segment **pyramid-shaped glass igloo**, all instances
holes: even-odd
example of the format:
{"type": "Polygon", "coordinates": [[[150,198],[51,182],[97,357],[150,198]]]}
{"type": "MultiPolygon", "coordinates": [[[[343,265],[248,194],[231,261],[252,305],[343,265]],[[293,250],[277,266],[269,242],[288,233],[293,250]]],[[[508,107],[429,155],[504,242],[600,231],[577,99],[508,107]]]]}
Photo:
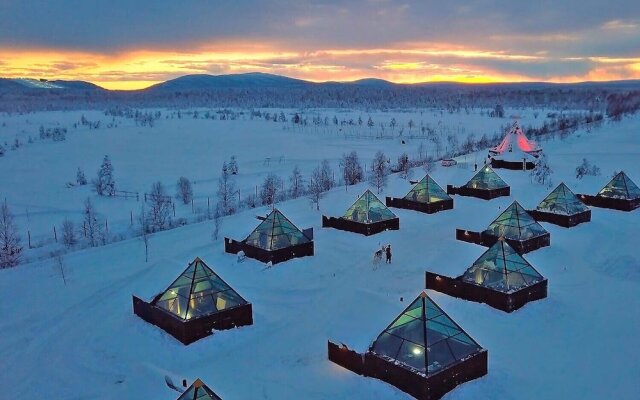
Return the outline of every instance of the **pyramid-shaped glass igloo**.
{"type": "Polygon", "coordinates": [[[481,233],[484,245],[493,245],[498,238],[505,238],[514,249],[522,254],[546,246],[550,245],[550,235],[520,204],[515,201],[493,221],[486,230],[481,233]]]}
{"type": "Polygon", "coordinates": [[[349,208],[343,216],[339,218],[322,216],[322,226],[362,234],[367,236],[388,230],[399,230],[399,218],[368,189],[349,208]]]}
{"type": "Polygon", "coordinates": [[[343,343],[328,342],[328,352],[329,360],[360,375],[377,378],[392,385],[418,399],[439,399],[460,384],[487,375],[488,353],[423,292],[375,339],[366,353],[362,354],[350,349],[343,343]]]}
{"type": "Polygon", "coordinates": [[[161,328],[173,336],[184,344],[188,344],[212,334],[212,330],[223,330],[252,324],[252,306],[204,263],[200,258],[196,258],[167,289],[157,295],[148,303],[133,295],[133,303],[134,313],[146,321],[161,328]]]}
{"type": "Polygon", "coordinates": [[[574,215],[590,210],[564,183],[561,183],[544,199],[540,202],[535,210],[562,215],[574,215]]]}
{"type": "Polygon", "coordinates": [[[598,192],[597,196],[600,197],[628,200],[640,199],[640,188],[622,171],[617,174],[614,177],[607,185],[598,192]]]}
{"type": "Polygon", "coordinates": [[[502,237],[513,240],[525,240],[549,233],[516,201],[515,201],[493,221],[485,231],[485,232],[497,237],[502,237]]]}
{"type": "Polygon", "coordinates": [[[532,266],[504,240],[499,240],[477,259],[473,264],[463,275],[461,279],[464,281],[505,293],[513,293],[517,291],[534,285],[544,280],[541,274],[532,266]]]}
{"type": "Polygon", "coordinates": [[[219,396],[214,393],[210,388],[199,379],[195,379],[197,380],[176,400],[222,400],[219,396]]]}
{"type": "Polygon", "coordinates": [[[370,351],[392,362],[399,362],[422,374],[430,375],[453,365],[482,350],[480,346],[436,304],[423,291],[378,337],[370,347],[370,351]]]}
{"type": "Polygon", "coordinates": [[[196,258],[187,268],[161,295],[153,301],[152,305],[164,310],[182,320],[189,320],[243,305],[248,303],[242,297],[205,264],[200,258],[196,258]]]}
{"type": "Polygon", "coordinates": [[[403,199],[423,203],[435,203],[452,199],[433,179],[430,175],[426,175],[423,179],[414,186],[403,199]]]}
{"type": "Polygon", "coordinates": [[[430,214],[454,208],[453,207],[453,200],[435,181],[430,175],[426,175],[423,179],[416,184],[403,198],[397,198],[387,197],[386,202],[387,206],[413,210],[430,214]]]}
{"type": "Polygon", "coordinates": [[[225,238],[225,249],[226,253],[240,254],[242,259],[246,257],[253,258],[265,263],[274,264],[296,258],[314,255],[313,228],[302,231],[297,227],[277,209],[273,209],[266,217],[262,218],[260,223],[244,240],[240,241],[225,238]]]}
{"type": "Polygon", "coordinates": [[[510,187],[502,179],[489,165],[485,165],[466,183],[464,187],[471,189],[494,190],[502,189],[510,187]]]}
{"type": "Polygon", "coordinates": [[[346,212],[342,218],[355,222],[369,224],[389,220],[396,218],[396,215],[373,194],[370,190],[366,190],[346,212]]]}
{"type": "Polygon", "coordinates": [[[310,242],[311,240],[277,209],[274,209],[254,230],[245,240],[245,244],[269,251],[274,251],[310,242]]]}

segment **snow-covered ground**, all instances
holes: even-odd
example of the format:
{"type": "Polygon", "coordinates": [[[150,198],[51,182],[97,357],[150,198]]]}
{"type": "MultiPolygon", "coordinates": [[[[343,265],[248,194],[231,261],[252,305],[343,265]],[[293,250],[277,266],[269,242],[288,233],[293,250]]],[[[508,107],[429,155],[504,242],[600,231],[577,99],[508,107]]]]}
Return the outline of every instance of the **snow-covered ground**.
{"type": "MultiPolygon", "coordinates": [[[[64,259],[69,279],[65,287],[51,259],[0,272],[0,291],[6,296],[0,307],[0,398],[111,399],[143,397],[171,400],[178,396],[164,385],[164,374],[192,380],[199,376],[224,399],[409,399],[407,395],[384,382],[358,376],[327,361],[326,339],[343,342],[361,352],[423,288],[426,269],[459,276],[485,249],[455,240],[455,228],[482,229],[516,198],[527,208],[534,207],[552,189],[531,183],[527,172],[497,170],[512,189],[512,196],[489,201],[455,196],[455,209],[431,215],[393,209],[400,218],[401,230],[368,237],[321,227],[321,214],[341,215],[368,185],[334,189],[322,200],[320,213],[304,198],[277,205],[298,227],[314,227],[316,256],[286,262],[269,269],[252,259],[238,264],[234,255],[224,254],[222,240],[212,241],[210,221],[152,235],[149,262],[145,264],[143,243],[136,239],[70,253],[64,259]],[[131,295],[149,297],[166,288],[194,257],[199,256],[254,306],[254,325],[217,333],[186,347],[156,327],[144,322],[132,314],[131,295]],[[373,270],[371,257],[381,243],[390,243],[394,250],[394,264],[373,270]]],[[[636,251],[640,211],[630,213],[594,208],[591,222],[569,229],[542,223],[551,233],[551,246],[524,256],[549,280],[549,297],[509,314],[430,291],[429,295],[489,352],[489,375],[456,388],[446,399],[636,399],[640,390],[640,296],[640,257],[636,251]]],[[[283,154],[310,169],[322,158],[334,159],[352,147],[368,158],[381,146],[377,142],[331,138],[266,129],[248,139],[247,132],[265,126],[263,121],[196,121],[180,127],[168,119],[166,129],[124,128],[68,135],[66,143],[38,143],[0,158],[2,194],[19,215],[26,206],[56,215],[49,222],[57,224],[65,212],[77,216],[88,188],[63,188],[81,165],[90,175],[106,152],[112,156],[120,185],[143,189],[158,178],[169,185],[180,175],[209,181],[207,189],[195,194],[213,193],[219,164],[232,150],[239,157],[241,173],[257,176],[265,172],[261,159],[283,154]],[[226,135],[210,135],[213,124],[224,123],[226,135]],[[248,161],[243,155],[256,154],[248,161]]],[[[590,131],[579,131],[570,137],[542,143],[553,170],[554,185],[563,180],[576,193],[593,193],[609,180],[613,171],[623,169],[640,184],[640,116],[590,131]],[[601,168],[603,175],[576,181],[574,171],[584,156],[601,168]]],[[[253,216],[267,212],[262,208],[223,218],[222,235],[241,239],[259,223],[253,216]]],[[[474,172],[464,167],[438,168],[432,175],[440,185],[464,183],[474,172]]],[[[411,185],[393,175],[383,195],[403,196],[411,185]]],[[[99,211],[124,209],[125,200],[100,202],[99,211]]],[[[400,142],[388,141],[382,145],[390,155],[404,151],[400,142]]]]}
{"type": "MultiPolygon", "coordinates": [[[[291,172],[297,164],[306,178],[324,158],[331,162],[338,180],[340,173],[338,166],[341,155],[356,149],[363,164],[370,164],[375,152],[382,149],[394,164],[398,156],[404,152],[417,159],[419,143],[424,143],[428,152],[435,157],[443,155],[448,146],[447,135],[457,136],[460,145],[471,132],[478,140],[484,133],[490,137],[512,122],[509,118],[489,118],[482,109],[472,113],[450,114],[438,111],[411,110],[388,112],[371,112],[319,109],[300,113],[310,120],[317,116],[330,120],[328,127],[307,126],[303,129],[294,124],[267,121],[263,118],[252,118],[246,109],[238,120],[202,119],[207,110],[199,110],[200,119],[194,119],[191,113],[183,110],[178,120],[176,110],[161,110],[162,116],[152,128],[139,126],[131,119],[107,116],[98,111],[43,112],[20,115],[0,115],[0,142],[8,150],[0,160],[0,199],[6,200],[14,215],[25,243],[30,233],[33,248],[26,252],[27,259],[35,259],[54,250],[54,226],[59,233],[63,219],[68,218],[81,226],[84,199],[91,197],[101,218],[107,220],[110,236],[131,235],[131,221],[134,225],[143,203],[131,198],[108,198],[97,196],[91,185],[67,188],[67,183],[75,181],[77,168],[81,168],[89,181],[94,179],[104,156],[109,155],[113,164],[117,190],[149,193],[153,182],[162,181],[169,195],[174,195],[176,181],[183,175],[194,183],[194,207],[176,202],[176,216],[197,220],[196,210],[207,210],[214,203],[222,164],[235,154],[240,170],[235,182],[242,198],[259,190],[265,176],[271,172],[280,176],[288,188],[291,172]],[[65,141],[38,140],[41,125],[45,129],[60,127],[69,129],[65,141]],[[432,129],[442,142],[439,154],[431,141],[406,137],[421,134],[421,126],[432,129]],[[102,121],[99,130],[78,124],[83,116],[90,122],[102,121]],[[385,123],[385,136],[397,136],[392,139],[364,138],[381,133],[379,123],[385,123]],[[333,116],[342,121],[353,120],[356,126],[333,125],[333,116]],[[17,137],[23,145],[15,150],[9,150],[17,137]],[[397,124],[393,131],[388,125],[395,117],[397,124]],[[369,116],[375,124],[372,128],[366,126],[369,116]],[[416,124],[409,133],[408,125],[410,119],[416,124]],[[363,126],[357,126],[358,117],[363,118],[363,126]],[[403,128],[403,138],[397,137],[403,128]],[[36,140],[29,144],[29,136],[36,140]]],[[[546,112],[538,110],[510,110],[507,114],[520,117],[523,124],[536,126],[544,123],[546,112]]],[[[284,110],[289,121],[296,111],[284,110]]],[[[273,115],[281,110],[266,110],[273,115]]]]}

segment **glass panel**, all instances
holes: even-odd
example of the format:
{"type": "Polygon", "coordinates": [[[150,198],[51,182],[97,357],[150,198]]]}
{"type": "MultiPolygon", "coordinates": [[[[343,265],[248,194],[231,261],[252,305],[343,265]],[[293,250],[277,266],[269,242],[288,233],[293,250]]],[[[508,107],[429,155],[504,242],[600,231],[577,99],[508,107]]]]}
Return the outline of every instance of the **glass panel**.
{"type": "Polygon", "coordinates": [[[175,298],[164,300],[159,300],[155,305],[181,318],[181,319],[185,319],[187,311],[188,303],[187,298],[180,296],[173,297],[175,298]]]}
{"type": "Polygon", "coordinates": [[[406,341],[402,345],[398,354],[396,358],[397,360],[423,372],[426,372],[425,363],[425,347],[406,341]]]}
{"type": "Polygon", "coordinates": [[[394,359],[396,359],[399,350],[402,344],[403,340],[397,337],[384,332],[376,340],[373,345],[373,351],[379,354],[385,355],[394,359]]]}
{"type": "Polygon", "coordinates": [[[453,355],[447,344],[447,340],[443,340],[429,347],[427,355],[428,367],[429,373],[434,372],[453,364],[456,360],[453,355]]]}
{"type": "Polygon", "coordinates": [[[501,214],[489,226],[485,231],[495,236],[508,238],[515,240],[524,240],[545,234],[546,230],[538,223],[525,211],[519,203],[514,202],[501,214]]]}
{"type": "Polygon", "coordinates": [[[462,359],[480,350],[480,347],[476,345],[470,337],[464,333],[460,333],[460,334],[448,339],[448,344],[455,358],[458,360],[462,359]]]}
{"type": "Polygon", "coordinates": [[[391,328],[387,330],[387,332],[394,335],[410,341],[417,344],[424,344],[424,320],[414,320],[401,326],[391,328]]]}

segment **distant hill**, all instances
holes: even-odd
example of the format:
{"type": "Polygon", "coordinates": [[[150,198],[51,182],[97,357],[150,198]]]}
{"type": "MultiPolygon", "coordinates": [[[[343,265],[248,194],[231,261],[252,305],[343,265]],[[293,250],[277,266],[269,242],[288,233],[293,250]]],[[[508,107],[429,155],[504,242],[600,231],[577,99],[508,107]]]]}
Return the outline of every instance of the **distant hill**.
{"type": "Polygon", "coordinates": [[[0,78],[0,91],[7,92],[15,92],[39,90],[45,89],[48,90],[61,90],[65,91],[76,90],[98,90],[103,91],[104,89],[92,83],[83,81],[46,80],[44,79],[18,78],[0,78]]]}
{"type": "Polygon", "coordinates": [[[154,85],[144,90],[149,91],[204,91],[212,89],[258,88],[288,88],[301,87],[313,85],[313,83],[306,81],[273,74],[259,73],[247,73],[243,74],[215,75],[200,74],[187,75],[154,85]]]}

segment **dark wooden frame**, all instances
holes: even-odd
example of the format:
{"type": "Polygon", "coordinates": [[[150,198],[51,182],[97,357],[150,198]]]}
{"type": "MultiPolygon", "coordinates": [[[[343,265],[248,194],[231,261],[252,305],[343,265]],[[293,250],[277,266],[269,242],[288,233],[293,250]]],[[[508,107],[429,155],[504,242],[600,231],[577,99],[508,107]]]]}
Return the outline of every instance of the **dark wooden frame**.
{"type": "Polygon", "coordinates": [[[450,195],[457,195],[469,197],[474,197],[479,198],[485,200],[489,200],[500,197],[506,196],[510,196],[510,187],[508,186],[503,188],[495,189],[491,189],[471,188],[464,186],[460,187],[456,187],[452,185],[447,185],[446,193],[450,195]]]}
{"type": "Polygon", "coordinates": [[[352,232],[368,236],[389,230],[398,230],[400,229],[398,217],[386,220],[370,223],[362,223],[343,218],[329,217],[322,215],[322,227],[334,228],[335,229],[352,232]]]}
{"type": "Polygon", "coordinates": [[[454,206],[453,199],[448,199],[430,203],[415,201],[404,198],[400,198],[386,197],[385,201],[387,207],[391,207],[412,210],[430,214],[436,213],[441,211],[453,209],[454,206]]]}
{"type": "Polygon", "coordinates": [[[371,351],[361,354],[342,346],[328,341],[328,357],[330,361],[362,376],[376,378],[392,385],[419,400],[435,400],[441,398],[456,387],[466,382],[482,377],[488,373],[488,352],[484,348],[469,357],[431,375],[424,375],[401,364],[389,360],[371,351]]]}
{"type": "Polygon", "coordinates": [[[586,210],[577,214],[567,215],[537,210],[526,210],[536,221],[546,222],[568,228],[573,227],[579,224],[591,221],[591,210],[586,210]]]}
{"type": "Polygon", "coordinates": [[[601,196],[593,196],[585,194],[577,194],[581,201],[587,205],[601,208],[605,208],[629,212],[634,210],[640,207],[640,198],[636,199],[620,199],[601,196]]]}
{"type": "MultiPolygon", "coordinates": [[[[515,249],[520,254],[524,254],[538,249],[544,247],[550,246],[550,232],[545,232],[544,234],[524,240],[517,240],[506,238],[505,239],[509,245],[515,249]]],[[[477,232],[460,229],[456,229],[456,239],[462,241],[476,244],[487,247],[490,247],[498,241],[499,237],[493,235],[486,232],[477,232]]]]}
{"type": "Polygon", "coordinates": [[[170,313],[163,309],[157,307],[152,304],[162,293],[157,295],[150,304],[133,295],[133,308],[134,314],[149,323],[155,325],[168,333],[185,345],[187,345],[207,336],[211,335],[213,330],[224,330],[253,324],[252,313],[252,304],[248,303],[220,311],[204,316],[185,321],[170,313]]]}
{"type": "Polygon", "coordinates": [[[522,161],[508,161],[500,159],[493,158],[491,162],[491,167],[497,169],[519,170],[523,170],[523,162],[525,166],[525,170],[531,170],[535,169],[536,163],[529,161],[524,162],[522,161]]]}
{"type": "MultiPolygon", "coordinates": [[[[225,252],[233,254],[237,254],[242,250],[246,256],[260,261],[266,263],[270,262],[274,265],[281,262],[287,261],[291,259],[314,255],[314,243],[312,239],[309,242],[296,245],[285,248],[272,251],[262,249],[248,244],[244,241],[238,241],[231,239],[225,237],[224,244],[225,252]]],[[[305,236],[309,237],[308,231],[312,230],[312,228],[304,231],[305,236]]]]}
{"type": "Polygon", "coordinates": [[[438,274],[426,271],[425,276],[425,288],[434,290],[457,298],[480,303],[485,303],[494,308],[510,313],[522,307],[529,302],[547,298],[547,292],[548,282],[546,278],[539,282],[521,289],[512,293],[506,293],[464,281],[461,277],[453,278],[438,274]]]}

